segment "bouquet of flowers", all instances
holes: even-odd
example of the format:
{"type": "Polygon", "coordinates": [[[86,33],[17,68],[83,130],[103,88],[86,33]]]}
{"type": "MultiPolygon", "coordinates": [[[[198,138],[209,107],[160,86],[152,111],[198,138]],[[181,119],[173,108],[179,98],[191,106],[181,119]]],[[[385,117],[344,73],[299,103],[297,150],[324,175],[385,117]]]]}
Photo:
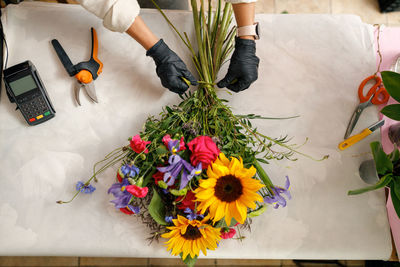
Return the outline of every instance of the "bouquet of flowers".
{"type": "Polygon", "coordinates": [[[177,105],[164,107],[159,117],[148,116],[142,131],[129,139],[129,144],[115,150],[95,165],[93,175],[86,183],[78,182],[73,200],[80,192],[89,193],[93,191],[92,181],[96,181],[96,176],[110,166],[120,164],[116,174],[116,182],[109,188],[108,193],[114,196],[112,203],[122,212],[129,215],[136,214],[151,230],[151,240],[161,237],[166,239],[167,248],[174,255],[179,255],[187,265],[193,265],[201,251],[205,256],[208,250],[216,249],[220,240],[235,237],[237,229],[250,227],[251,218],[262,214],[269,204],[275,208],[287,206],[285,196],[290,199],[289,188],[290,184],[288,176],[283,187],[275,186],[260,165],[274,159],[286,159],[295,160],[292,156],[296,153],[303,155],[296,146],[288,144],[287,138],[272,138],[259,132],[250,122],[254,119],[267,119],[254,114],[242,115],[234,115],[224,99],[218,98],[214,86],[218,71],[233,49],[235,30],[231,25],[233,11],[229,3],[223,7],[220,0],[213,14],[210,0],[208,1],[209,11],[205,12],[203,0],[199,9],[196,0],[191,0],[198,51],[195,52],[186,32],[183,36],[162,13],[190,51],[200,79],[198,89],[181,96],[182,102],[177,105]]]}

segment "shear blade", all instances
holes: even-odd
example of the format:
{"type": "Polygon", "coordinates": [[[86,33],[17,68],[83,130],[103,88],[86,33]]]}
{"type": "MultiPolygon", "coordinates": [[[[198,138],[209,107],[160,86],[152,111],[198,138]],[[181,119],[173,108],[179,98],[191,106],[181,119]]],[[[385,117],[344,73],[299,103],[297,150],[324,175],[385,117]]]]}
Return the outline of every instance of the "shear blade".
{"type": "Polygon", "coordinates": [[[94,102],[98,103],[97,97],[96,94],[95,87],[93,82],[91,82],[87,84],[84,84],[85,90],[87,94],[94,102]]]}
{"type": "Polygon", "coordinates": [[[75,87],[74,90],[74,95],[75,99],[79,106],[81,105],[79,97],[80,90],[83,85],[79,82],[77,82],[75,87]]]}

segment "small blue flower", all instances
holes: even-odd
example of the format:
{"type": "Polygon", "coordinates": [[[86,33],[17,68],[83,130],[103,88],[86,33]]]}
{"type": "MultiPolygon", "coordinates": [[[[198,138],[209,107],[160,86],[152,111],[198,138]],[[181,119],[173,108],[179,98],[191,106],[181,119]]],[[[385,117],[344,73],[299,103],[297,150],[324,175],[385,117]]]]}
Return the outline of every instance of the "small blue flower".
{"type": "Polygon", "coordinates": [[[192,220],[196,220],[198,218],[203,219],[204,217],[204,215],[194,213],[194,211],[193,211],[189,208],[185,208],[184,211],[187,215],[186,214],[187,219],[192,220]]]}
{"type": "Polygon", "coordinates": [[[96,188],[89,184],[90,185],[87,185],[83,182],[82,181],[78,181],[76,185],[76,190],[86,194],[90,194],[94,192],[96,189],[96,188]]]}
{"type": "Polygon", "coordinates": [[[138,175],[140,171],[139,170],[136,166],[127,164],[126,164],[122,166],[121,166],[120,170],[124,177],[132,177],[132,178],[138,175]]]}
{"type": "Polygon", "coordinates": [[[172,219],[173,221],[173,216],[165,216],[165,221],[168,223],[172,223],[173,222],[172,219]]]}

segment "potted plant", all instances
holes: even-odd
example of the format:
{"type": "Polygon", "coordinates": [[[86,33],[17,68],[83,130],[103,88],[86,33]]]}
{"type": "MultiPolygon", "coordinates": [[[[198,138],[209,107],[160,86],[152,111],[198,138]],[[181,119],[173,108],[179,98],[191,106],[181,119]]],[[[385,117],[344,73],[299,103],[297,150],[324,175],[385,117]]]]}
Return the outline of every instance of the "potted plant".
{"type": "Polygon", "coordinates": [[[380,142],[377,141],[370,144],[374,160],[369,163],[363,162],[360,167],[360,176],[365,180],[372,181],[371,176],[376,176],[377,182],[370,186],[363,188],[355,190],[349,191],[347,195],[355,195],[382,188],[386,186],[390,189],[390,194],[392,199],[393,205],[398,216],[400,219],[400,152],[395,144],[393,151],[389,154],[385,153],[380,142]],[[374,173],[369,172],[369,174],[361,170],[364,168],[368,168],[365,164],[375,164],[375,168],[376,172],[374,173]]]}

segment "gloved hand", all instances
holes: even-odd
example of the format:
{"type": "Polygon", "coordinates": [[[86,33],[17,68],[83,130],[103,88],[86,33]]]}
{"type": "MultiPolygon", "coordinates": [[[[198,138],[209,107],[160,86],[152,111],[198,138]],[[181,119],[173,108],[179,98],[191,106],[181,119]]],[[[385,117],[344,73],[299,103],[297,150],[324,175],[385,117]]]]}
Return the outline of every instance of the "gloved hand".
{"type": "Polygon", "coordinates": [[[235,50],[232,56],[227,74],[221,81],[217,83],[218,87],[221,88],[226,87],[234,92],[238,92],[247,89],[253,82],[257,80],[258,76],[258,72],[259,58],[255,55],[256,51],[256,45],[254,40],[243,39],[236,37],[235,42],[235,50]]]}
{"type": "Polygon", "coordinates": [[[157,43],[146,52],[146,56],[150,56],[154,59],[156,66],[156,72],[160,79],[163,86],[167,88],[171,91],[180,94],[184,93],[189,87],[182,79],[181,77],[183,77],[190,81],[191,85],[197,85],[197,82],[195,78],[187,68],[184,62],[180,59],[178,55],[169,48],[161,38],[157,43]]]}

